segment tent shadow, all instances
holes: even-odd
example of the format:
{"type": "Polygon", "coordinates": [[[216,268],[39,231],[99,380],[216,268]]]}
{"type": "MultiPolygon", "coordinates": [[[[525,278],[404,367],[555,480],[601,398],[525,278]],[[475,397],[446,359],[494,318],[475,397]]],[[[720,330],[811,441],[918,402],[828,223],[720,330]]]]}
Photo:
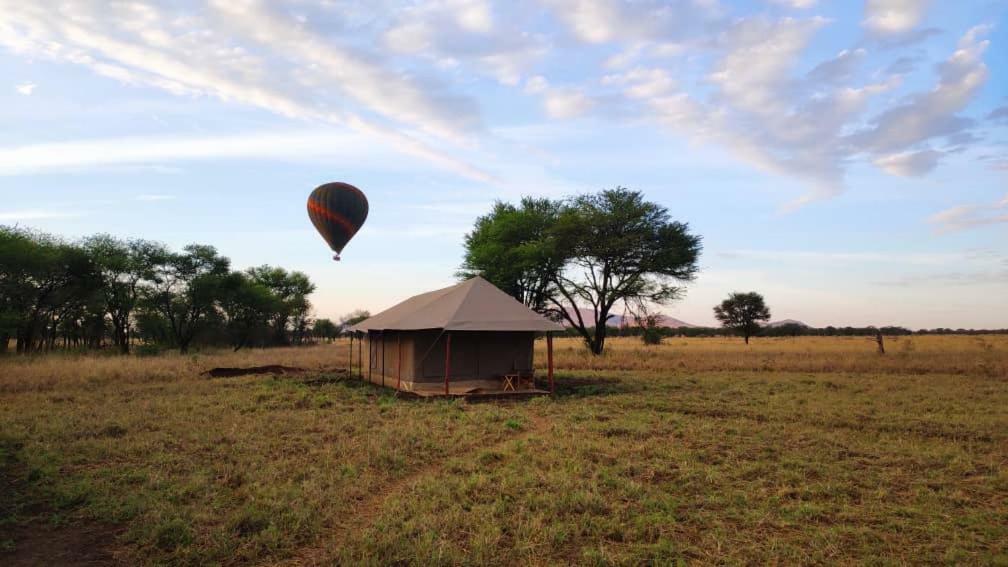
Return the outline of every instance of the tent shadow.
{"type": "Polygon", "coordinates": [[[554,395],[559,398],[570,397],[585,397],[627,394],[641,391],[641,386],[626,382],[616,378],[590,377],[564,377],[556,379],[554,395]]]}

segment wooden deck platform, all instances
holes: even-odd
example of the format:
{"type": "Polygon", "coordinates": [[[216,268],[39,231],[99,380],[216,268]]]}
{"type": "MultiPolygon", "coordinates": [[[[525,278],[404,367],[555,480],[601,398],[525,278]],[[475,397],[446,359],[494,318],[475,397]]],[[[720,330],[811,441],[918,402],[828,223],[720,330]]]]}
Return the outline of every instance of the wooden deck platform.
{"type": "MultiPolygon", "coordinates": [[[[504,390],[502,380],[461,380],[449,382],[449,391],[445,393],[443,382],[418,382],[402,381],[397,390],[424,398],[450,397],[454,398],[459,397],[469,399],[522,398],[526,398],[551,394],[548,390],[526,387],[513,390],[504,390]]],[[[396,390],[397,382],[395,377],[385,376],[383,381],[381,375],[372,373],[370,382],[377,385],[396,390]]],[[[368,381],[366,374],[362,380],[368,381]]],[[[361,379],[357,374],[354,378],[361,379]]]]}

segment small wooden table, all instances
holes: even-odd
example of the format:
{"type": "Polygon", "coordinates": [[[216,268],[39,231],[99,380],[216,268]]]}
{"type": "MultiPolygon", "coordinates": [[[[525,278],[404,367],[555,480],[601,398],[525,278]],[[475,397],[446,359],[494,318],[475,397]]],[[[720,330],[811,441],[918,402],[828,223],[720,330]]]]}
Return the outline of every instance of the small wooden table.
{"type": "Polygon", "coordinates": [[[520,374],[504,374],[503,377],[503,391],[515,391],[516,389],[515,384],[516,380],[520,380],[520,374]]]}
{"type": "Polygon", "coordinates": [[[534,373],[526,372],[514,372],[502,375],[503,383],[503,391],[515,391],[519,388],[524,389],[535,389],[534,377],[534,373]]]}

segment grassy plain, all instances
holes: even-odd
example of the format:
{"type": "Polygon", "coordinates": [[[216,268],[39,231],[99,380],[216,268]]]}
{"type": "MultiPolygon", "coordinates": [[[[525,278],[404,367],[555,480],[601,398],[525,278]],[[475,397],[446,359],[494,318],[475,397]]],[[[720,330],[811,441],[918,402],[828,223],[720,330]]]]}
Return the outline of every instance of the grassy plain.
{"type": "Polygon", "coordinates": [[[23,553],[34,529],[54,536],[87,524],[105,526],[108,557],[125,563],[462,564],[817,563],[1008,563],[1008,336],[922,336],[889,340],[887,356],[875,355],[873,343],[863,338],[756,339],[749,348],[736,339],[669,339],[660,347],[645,347],[633,339],[613,339],[604,357],[590,357],[574,339],[557,340],[558,395],[519,403],[422,402],[397,398],[389,391],[345,379],[346,343],[297,349],[145,357],[71,356],[0,360],[0,564],[23,553]],[[306,376],[206,379],[199,374],[210,367],[280,364],[312,368],[306,376]]]}

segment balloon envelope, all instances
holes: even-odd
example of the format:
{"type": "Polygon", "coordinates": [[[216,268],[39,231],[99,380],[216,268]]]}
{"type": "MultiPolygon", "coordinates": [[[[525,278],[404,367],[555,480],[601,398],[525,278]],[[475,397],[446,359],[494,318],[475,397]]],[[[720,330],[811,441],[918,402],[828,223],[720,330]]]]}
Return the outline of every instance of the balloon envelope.
{"type": "Polygon", "coordinates": [[[349,184],[340,182],[325,183],[316,188],[309,197],[307,205],[309,217],[318,231],[338,256],[348,242],[359,230],[367,218],[369,207],[365,195],[357,188],[349,184]]]}

